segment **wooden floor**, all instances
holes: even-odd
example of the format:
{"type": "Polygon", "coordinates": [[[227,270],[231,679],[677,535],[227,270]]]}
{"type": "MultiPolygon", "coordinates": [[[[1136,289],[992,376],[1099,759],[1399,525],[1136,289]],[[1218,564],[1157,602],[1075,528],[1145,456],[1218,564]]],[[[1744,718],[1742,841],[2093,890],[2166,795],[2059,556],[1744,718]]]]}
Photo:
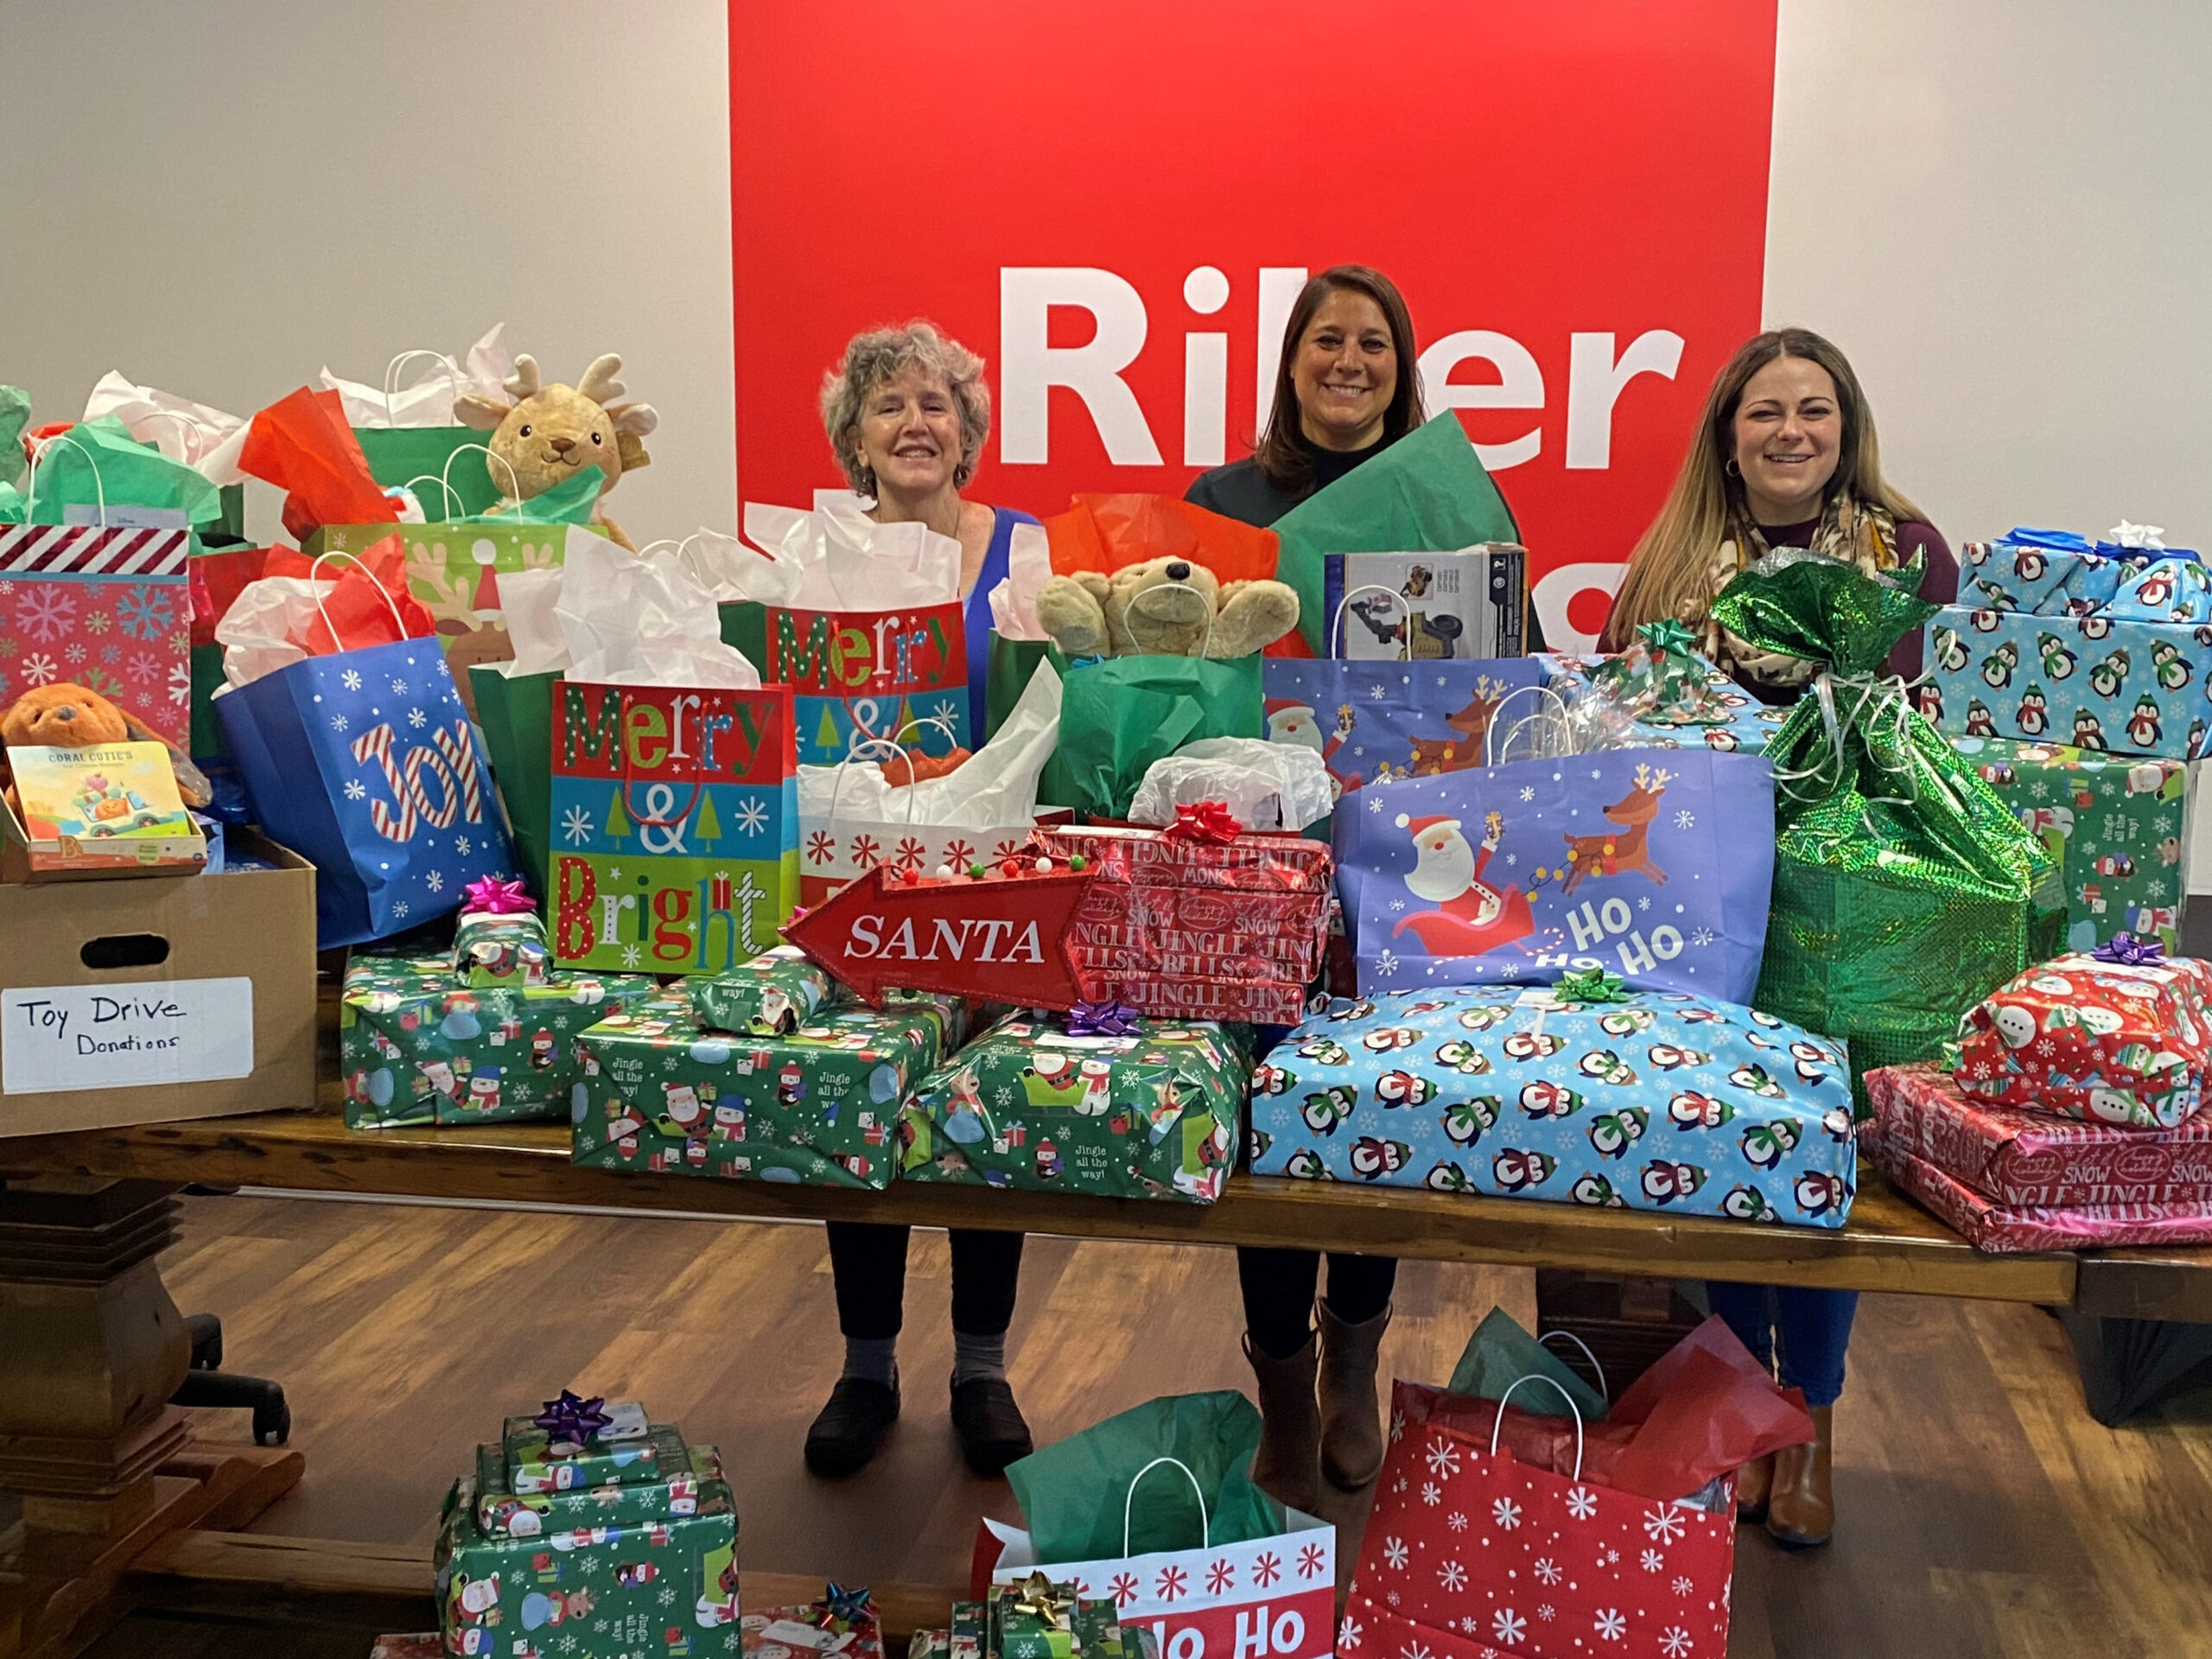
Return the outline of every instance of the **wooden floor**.
{"type": "MultiPolygon", "coordinates": [[[[232,1369],[276,1376],[287,1387],[309,1474],[258,1529],[330,1538],[428,1543],[442,1488],[500,1419],[564,1385],[645,1399],[654,1414],[721,1446],[739,1501],[746,1566],[868,1580],[963,1581],[977,1516],[1015,1513],[1007,1488],[967,1476],[945,1421],[949,1288],[944,1236],[915,1235],[901,1358],[907,1411],[875,1466],[842,1484],[813,1480],[798,1455],[805,1427],[835,1380],[841,1351],[818,1229],[233,1197],[192,1199],[164,1273],[180,1306],[222,1316],[232,1369]]],[[[1871,1296],[1862,1305],[1849,1391],[1839,1410],[1839,1540],[1832,1548],[1789,1558],[1753,1530],[1740,1535],[1732,1654],[1745,1659],[1912,1659],[1936,1655],[2176,1656],[2212,1650],[2212,1389],[2179,1399],[2114,1432],[2087,1418],[2068,1346],[2056,1322],[2032,1307],[1871,1296]]],[[[1015,1388],[1041,1442],[1156,1394],[1244,1385],[1233,1257],[1225,1250],[1037,1238],[1031,1241],[1010,1350],[1015,1388]]],[[[1407,1263],[1384,1372],[1440,1382],[1478,1317],[1494,1302],[1530,1322],[1534,1291],[1525,1272],[1407,1263]]],[[[112,1633],[99,1655],[231,1652],[225,1635],[140,1618],[112,1633]]],[[[330,1632],[301,1632],[296,1645],[255,1631],[257,1655],[337,1653],[330,1632]]],[[[200,1414],[207,1437],[245,1439],[244,1414],[200,1414]]],[[[1351,1499],[1338,1522],[1355,1528],[1364,1500],[1351,1499]]]]}

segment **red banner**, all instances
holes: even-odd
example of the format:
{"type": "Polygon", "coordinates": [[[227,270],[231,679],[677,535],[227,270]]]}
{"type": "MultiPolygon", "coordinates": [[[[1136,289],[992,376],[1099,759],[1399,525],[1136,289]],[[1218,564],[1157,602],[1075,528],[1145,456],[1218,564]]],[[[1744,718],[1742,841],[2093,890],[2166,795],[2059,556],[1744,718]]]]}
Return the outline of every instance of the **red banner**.
{"type": "Polygon", "coordinates": [[[1505,7],[1382,0],[1350,10],[1246,0],[1127,0],[1110,8],[931,0],[901,8],[801,7],[732,0],[730,22],[737,429],[744,498],[799,505],[839,477],[817,413],[817,379],[857,330],[928,315],[988,359],[995,426],[972,497],[1049,514],[1080,489],[1181,492],[1199,469],[1247,454],[1290,302],[1306,274],[1345,260],[1376,265],[1401,285],[1414,315],[1430,407],[1456,406],[1514,508],[1533,556],[1536,605],[1556,645],[1596,627],[1622,559],[1664,496],[1715,370],[1760,324],[1777,0],[1505,7]]]}

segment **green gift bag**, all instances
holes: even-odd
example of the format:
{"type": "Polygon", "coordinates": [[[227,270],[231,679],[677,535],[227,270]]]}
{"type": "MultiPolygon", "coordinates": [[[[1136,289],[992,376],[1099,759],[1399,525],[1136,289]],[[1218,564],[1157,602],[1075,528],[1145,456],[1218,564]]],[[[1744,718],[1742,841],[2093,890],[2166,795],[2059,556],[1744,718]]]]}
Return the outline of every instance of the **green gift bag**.
{"type": "Polygon", "coordinates": [[[1138,785],[1150,766],[1193,741],[1214,737],[1262,737],[1262,658],[1221,659],[1136,655],[1073,666],[1065,674],[1057,765],[1071,798],[1056,803],[1098,817],[1125,818],[1138,785]]]}
{"type": "Polygon", "coordinates": [[[54,525],[64,524],[70,507],[79,507],[105,513],[105,509],[126,506],[179,511],[188,525],[221,520],[225,508],[220,491],[199,471],[136,439],[120,416],[111,415],[76,424],[40,448],[38,461],[22,491],[28,523],[54,525]]]}
{"type": "Polygon", "coordinates": [[[1775,766],[1777,849],[1763,972],[1752,1002],[1761,1011],[1848,1043],[1855,1103],[1866,1113],[1865,1071],[1936,1057],[1967,1009],[2034,963],[2057,953],[2065,920],[2058,866],[1990,787],[1910,705],[1902,682],[1878,672],[1896,640],[1939,608],[1918,598],[1919,564],[1884,577],[1800,550],[1769,554],[1732,580],[1713,606],[1716,620],[1750,645],[1825,665],[1763,751],[1775,766]]]}
{"type": "Polygon", "coordinates": [[[469,669],[477,717],[499,792],[506,810],[512,842],[531,892],[544,904],[550,891],[552,691],[563,677],[559,671],[512,677],[503,671],[512,664],[475,664],[469,669]]]}
{"type": "MultiPolygon", "coordinates": [[[[1009,639],[994,630],[989,638],[987,658],[984,741],[995,734],[1019,702],[1039,663],[1049,661],[1065,682],[1070,668],[1066,658],[1050,640],[1009,639]]],[[[1039,773],[1037,798],[1039,806],[1072,806],[1076,802],[1060,756],[1057,749],[1039,773]]]]}
{"type": "Polygon", "coordinates": [[[447,518],[471,517],[489,512],[505,493],[493,480],[493,467],[481,460],[447,465],[459,450],[484,442],[485,434],[464,425],[431,427],[353,428],[353,431],[376,483],[387,488],[413,486],[426,480],[442,480],[452,495],[423,483],[417,494],[426,515],[447,518]]]}
{"type": "Polygon", "coordinates": [[[1451,551],[1485,542],[1519,542],[1520,534],[1510,509],[1478,457],[1455,413],[1446,410],[1287,512],[1274,526],[1281,541],[1276,576],[1298,592],[1300,602],[1300,629],[1307,645],[1317,656],[1330,656],[1324,585],[1326,555],[1352,552],[1451,551]]]}
{"type": "Polygon", "coordinates": [[[1015,1461],[1005,1471],[1027,1521],[1039,1562],[1078,1562],[1109,1560],[1186,1548],[1202,1535],[1214,1547],[1270,1536],[1283,1530],[1281,1510],[1251,1481],[1250,1470],[1261,1433],[1260,1413],[1241,1392],[1228,1390],[1156,1398],[1015,1461]],[[1198,1493],[1174,1474],[1147,1482],[1129,1510],[1128,1534],[1124,1548],[1123,1519],[1131,1486],[1143,1471],[1162,1458],[1182,1463],[1198,1484],[1198,1493]]]}

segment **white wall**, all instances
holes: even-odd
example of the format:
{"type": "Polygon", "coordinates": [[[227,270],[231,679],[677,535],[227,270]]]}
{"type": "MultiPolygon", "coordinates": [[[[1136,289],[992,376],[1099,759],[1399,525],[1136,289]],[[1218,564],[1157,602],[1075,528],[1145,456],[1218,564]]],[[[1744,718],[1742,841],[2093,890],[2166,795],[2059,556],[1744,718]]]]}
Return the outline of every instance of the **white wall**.
{"type": "MultiPolygon", "coordinates": [[[[629,391],[660,411],[651,467],[624,480],[608,505],[636,540],[734,521],[726,9],[723,0],[648,0],[643,4],[521,0],[200,0],[177,5],[134,0],[0,6],[0,378],[31,391],[38,419],[74,419],[92,384],[107,369],[245,415],[314,378],[326,363],[346,378],[378,383],[393,353],[428,346],[455,354],[501,318],[512,346],[537,355],[550,378],[573,381],[598,353],[620,352],[629,391]]],[[[249,510],[258,529],[275,527],[275,492],[256,488],[249,510]]]]}
{"type": "Polygon", "coordinates": [[[2203,303],[2212,258],[2212,124],[2203,115],[2203,87],[2212,73],[2212,6],[2187,0],[1782,0],[1764,305],[1768,324],[1801,323],[1829,335],[1852,357],[1878,415],[1885,467],[1955,543],[2024,524],[2101,532],[2125,517],[2167,526],[2169,543],[2212,550],[2212,467],[2207,465],[2202,394],[2212,376],[2212,308],[2203,303]]]}

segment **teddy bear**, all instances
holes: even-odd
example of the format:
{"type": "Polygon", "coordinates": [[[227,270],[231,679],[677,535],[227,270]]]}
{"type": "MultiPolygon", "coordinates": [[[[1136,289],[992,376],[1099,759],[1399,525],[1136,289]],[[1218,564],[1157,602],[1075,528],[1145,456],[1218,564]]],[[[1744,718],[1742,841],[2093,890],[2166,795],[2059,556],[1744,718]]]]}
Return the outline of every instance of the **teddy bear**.
{"type": "Polygon", "coordinates": [[[1299,622],[1299,599],[1294,589],[1275,580],[1239,580],[1223,586],[1206,566],[1185,558],[1164,557],[1124,567],[1109,577],[1090,571],[1050,577],[1038,595],[1037,615],[1046,632],[1071,658],[1142,654],[1236,658],[1257,652],[1290,632],[1299,622]]]}
{"type": "Polygon", "coordinates": [[[603,512],[603,497],[626,473],[650,464],[641,440],[658,427],[658,414],[648,404],[622,401],[626,387],[617,378],[621,359],[612,353],[595,359],[576,385],[543,385],[535,359],[521,353],[504,386],[512,402],[473,391],[456,399],[453,413],[459,423],[491,433],[487,466],[495,483],[509,486],[499,506],[537,496],[592,465],[599,467],[605,478],[592,521],[620,545],[635,551],[632,543],[603,512]]]}
{"type": "MultiPolygon", "coordinates": [[[[206,809],[213,794],[208,781],[192,760],[106,698],[86,688],[71,683],[48,683],[27,690],[0,718],[0,744],[8,748],[34,747],[82,748],[126,741],[165,742],[183,804],[188,808],[206,809]]],[[[20,810],[3,751],[0,747],[0,780],[10,810],[20,810]]]]}

